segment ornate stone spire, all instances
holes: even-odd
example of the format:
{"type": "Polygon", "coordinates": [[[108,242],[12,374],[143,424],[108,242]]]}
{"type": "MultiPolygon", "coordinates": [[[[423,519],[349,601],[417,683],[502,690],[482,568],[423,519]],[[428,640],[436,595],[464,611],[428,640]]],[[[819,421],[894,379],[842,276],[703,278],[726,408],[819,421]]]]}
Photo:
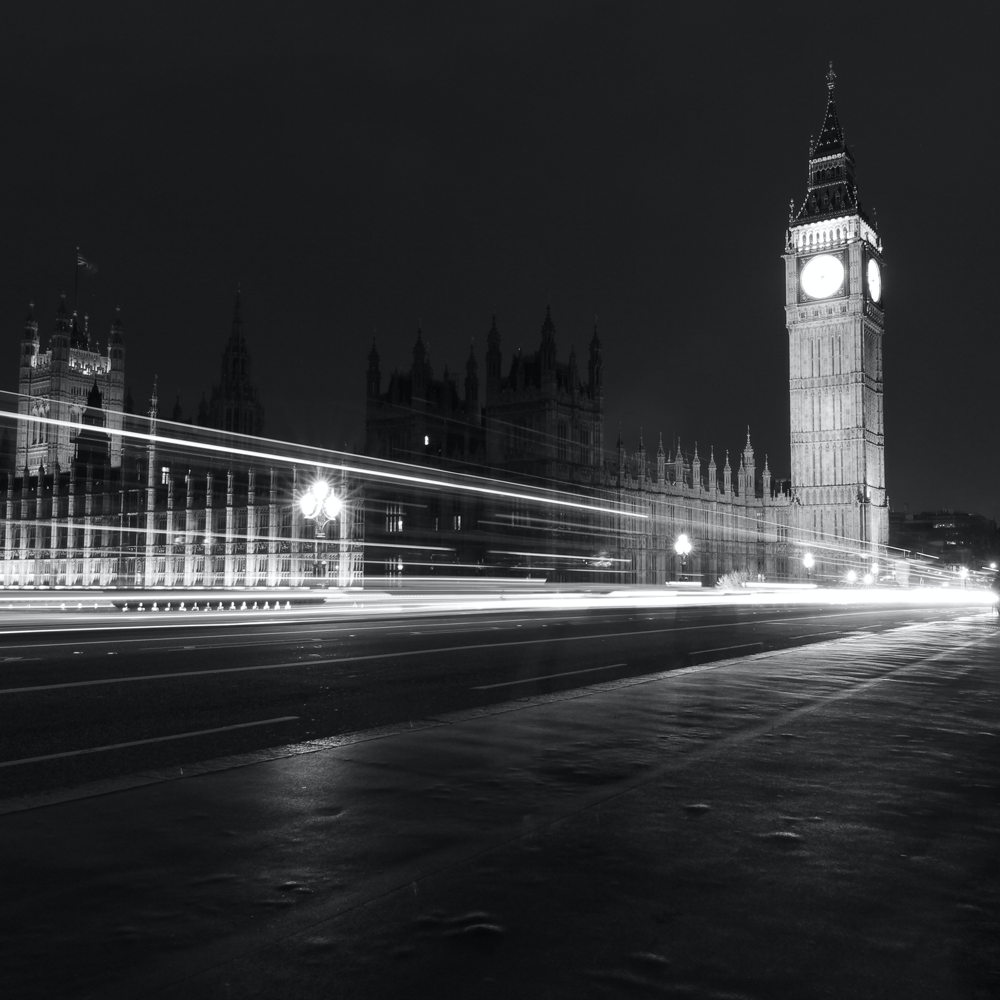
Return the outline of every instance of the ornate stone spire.
{"type": "Polygon", "coordinates": [[[855,212],[859,209],[854,158],[847,146],[837,113],[835,98],[835,74],[831,65],[826,77],[828,90],[823,124],[817,139],[810,139],[808,188],[805,200],[790,222],[797,224],[855,212]]]}

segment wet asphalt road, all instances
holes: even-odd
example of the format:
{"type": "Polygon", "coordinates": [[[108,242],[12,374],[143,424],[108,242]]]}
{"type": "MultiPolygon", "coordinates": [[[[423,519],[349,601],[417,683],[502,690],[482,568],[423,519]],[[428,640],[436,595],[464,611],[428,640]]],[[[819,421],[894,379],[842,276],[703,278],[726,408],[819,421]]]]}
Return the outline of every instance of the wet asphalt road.
{"type": "Polygon", "coordinates": [[[879,627],[782,650],[460,710],[416,725],[316,744],[282,759],[1,815],[0,982],[15,997],[309,998],[666,996],[703,998],[996,997],[1000,978],[1000,632],[990,613],[967,611],[921,623],[879,627]]]}
{"type": "Polygon", "coordinates": [[[0,801],[151,770],[182,769],[202,761],[380,726],[412,722],[438,714],[604,681],[897,626],[900,622],[936,621],[962,612],[952,609],[745,606],[535,614],[497,612],[383,620],[310,608],[268,618],[180,617],[133,616],[107,627],[100,617],[82,617],[73,631],[51,625],[43,633],[29,633],[14,624],[0,642],[0,801]]]}

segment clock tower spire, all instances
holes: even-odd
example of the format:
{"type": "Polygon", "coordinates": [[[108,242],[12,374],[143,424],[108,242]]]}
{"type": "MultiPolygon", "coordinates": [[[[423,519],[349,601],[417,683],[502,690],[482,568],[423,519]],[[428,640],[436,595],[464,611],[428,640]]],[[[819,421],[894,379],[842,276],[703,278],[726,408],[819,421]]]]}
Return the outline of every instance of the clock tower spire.
{"type": "Polygon", "coordinates": [[[805,197],[796,210],[793,202],[785,250],[785,302],[790,364],[791,465],[799,544],[810,547],[819,565],[817,575],[840,576],[862,558],[878,557],[888,541],[888,512],[885,488],[882,353],[884,325],[882,242],[859,202],[854,161],[838,118],[835,97],[836,75],[831,64],[827,77],[827,101],[822,130],[810,146],[808,182],[805,197]]]}

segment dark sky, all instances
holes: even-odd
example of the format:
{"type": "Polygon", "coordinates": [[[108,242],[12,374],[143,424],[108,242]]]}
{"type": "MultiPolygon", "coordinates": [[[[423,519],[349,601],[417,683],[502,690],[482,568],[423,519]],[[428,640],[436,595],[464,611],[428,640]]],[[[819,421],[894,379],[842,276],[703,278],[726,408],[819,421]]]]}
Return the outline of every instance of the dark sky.
{"type": "Polygon", "coordinates": [[[885,415],[888,490],[893,508],[960,507],[996,516],[1000,482],[996,448],[1000,357],[994,308],[999,261],[996,3],[923,4],[500,3],[156,4],[5,4],[0,15],[0,135],[4,136],[0,304],[4,388],[15,390],[18,342],[28,301],[34,299],[46,346],[59,292],[72,294],[74,247],[99,264],[99,274],[81,279],[80,302],[103,348],[116,304],[126,325],[126,380],[141,410],[158,372],[162,413],[169,415],[178,392],[187,415],[216,378],[238,283],[269,435],[337,447],[362,444],[366,357],[374,328],[385,374],[408,364],[419,321],[435,367],[462,371],[472,337],[481,368],[491,314],[496,310],[506,366],[514,349],[536,350],[548,302],[563,360],[573,343],[583,361],[595,314],[604,346],[607,444],[613,446],[620,424],[628,449],[679,434],[686,448],[741,449],[747,424],[776,476],[789,472],[787,364],[781,256],[790,200],[804,196],[809,137],[823,122],[827,62],[835,62],[839,116],[857,160],[862,204],[875,208],[886,257],[885,415]]]}

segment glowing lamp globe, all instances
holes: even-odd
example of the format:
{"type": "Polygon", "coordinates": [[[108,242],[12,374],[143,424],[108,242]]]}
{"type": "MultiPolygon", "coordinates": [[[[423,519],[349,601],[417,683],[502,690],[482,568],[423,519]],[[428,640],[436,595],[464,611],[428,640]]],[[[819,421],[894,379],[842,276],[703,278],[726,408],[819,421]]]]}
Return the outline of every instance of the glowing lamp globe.
{"type": "Polygon", "coordinates": [[[675,545],[675,550],[678,555],[685,556],[690,553],[692,548],[690,540],[686,534],[682,534],[678,536],[675,545]]]}
{"type": "Polygon", "coordinates": [[[815,562],[814,555],[810,552],[806,552],[803,557],[802,561],[805,568],[809,570],[814,567],[815,562]]]}
{"type": "Polygon", "coordinates": [[[340,498],[335,493],[331,493],[324,499],[323,508],[328,518],[332,520],[339,516],[343,508],[343,504],[340,498]]]}
{"type": "Polygon", "coordinates": [[[319,506],[319,501],[312,490],[308,490],[300,499],[300,508],[303,515],[307,518],[312,518],[316,512],[319,506]]]}

